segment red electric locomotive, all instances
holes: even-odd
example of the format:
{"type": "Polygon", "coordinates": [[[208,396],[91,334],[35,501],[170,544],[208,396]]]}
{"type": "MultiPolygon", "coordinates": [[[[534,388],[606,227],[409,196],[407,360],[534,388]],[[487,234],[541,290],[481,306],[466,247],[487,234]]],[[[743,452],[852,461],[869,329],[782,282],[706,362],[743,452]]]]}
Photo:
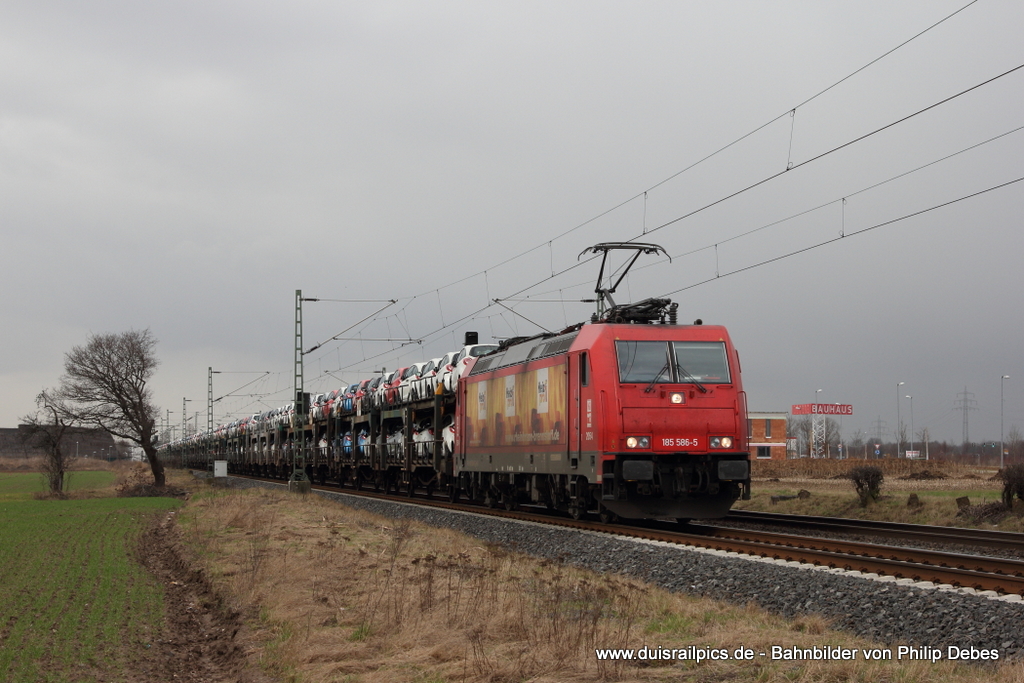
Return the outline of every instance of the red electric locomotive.
{"type": "Polygon", "coordinates": [[[739,356],[723,326],[675,325],[675,307],[666,300],[650,300],[614,311],[607,319],[623,321],[590,323],[561,333],[505,343],[498,351],[474,360],[458,386],[453,474],[457,491],[475,499],[512,508],[520,503],[545,504],[577,516],[595,510],[604,518],[711,518],[724,516],[737,498],[749,498],[750,481],[745,394],[741,387],[739,356]]]}

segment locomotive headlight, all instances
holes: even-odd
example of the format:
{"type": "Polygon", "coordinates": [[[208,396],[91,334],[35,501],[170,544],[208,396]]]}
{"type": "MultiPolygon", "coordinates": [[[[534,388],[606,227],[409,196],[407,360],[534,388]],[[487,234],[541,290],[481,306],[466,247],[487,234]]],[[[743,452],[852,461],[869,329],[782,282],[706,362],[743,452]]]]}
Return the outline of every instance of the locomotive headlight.
{"type": "Polygon", "coordinates": [[[730,437],[722,437],[721,442],[721,447],[727,449],[733,447],[733,439],[730,437]]]}
{"type": "Polygon", "coordinates": [[[626,446],[631,449],[642,448],[646,449],[650,447],[650,442],[648,437],[636,437],[632,436],[626,438],[626,446]]]}
{"type": "Polygon", "coordinates": [[[733,441],[732,437],[724,436],[726,437],[715,437],[711,438],[710,443],[711,448],[718,449],[730,449],[733,445],[733,441]]]}
{"type": "Polygon", "coordinates": [[[684,397],[682,393],[672,393],[670,397],[671,404],[684,404],[684,397]]]}

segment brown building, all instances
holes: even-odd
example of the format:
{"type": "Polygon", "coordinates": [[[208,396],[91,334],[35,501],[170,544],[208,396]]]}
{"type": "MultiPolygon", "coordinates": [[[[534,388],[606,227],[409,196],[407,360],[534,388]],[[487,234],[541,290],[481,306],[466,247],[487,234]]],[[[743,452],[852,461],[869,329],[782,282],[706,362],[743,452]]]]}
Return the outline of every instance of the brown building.
{"type": "MultiPolygon", "coordinates": [[[[72,455],[76,454],[81,458],[97,458],[109,460],[128,457],[126,449],[118,445],[109,434],[97,429],[71,428],[65,433],[62,443],[62,450],[72,455]]],[[[9,458],[28,458],[42,456],[44,452],[36,446],[28,435],[26,425],[20,425],[16,428],[0,428],[0,457],[9,458]]]]}
{"type": "Polygon", "coordinates": [[[751,459],[766,459],[785,460],[787,456],[787,436],[786,432],[788,412],[748,412],[748,439],[751,459]]]}

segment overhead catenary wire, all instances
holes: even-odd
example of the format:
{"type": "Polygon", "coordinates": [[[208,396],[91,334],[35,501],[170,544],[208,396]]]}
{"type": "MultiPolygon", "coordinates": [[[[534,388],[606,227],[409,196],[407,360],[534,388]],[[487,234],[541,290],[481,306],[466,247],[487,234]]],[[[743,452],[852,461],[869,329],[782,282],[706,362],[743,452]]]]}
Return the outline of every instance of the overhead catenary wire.
{"type": "MultiPolygon", "coordinates": [[[[266,378],[266,376],[271,374],[271,371],[264,371],[260,376],[221,396],[221,397],[214,399],[214,402],[218,402],[225,397],[233,395],[238,391],[256,382],[266,378]]],[[[236,373],[240,375],[244,373],[236,373]]]]}
{"type": "MultiPolygon", "coordinates": [[[[1023,177],[990,188],[945,202],[936,205],[919,211],[908,214],[864,228],[860,230],[848,233],[844,231],[840,232],[840,237],[826,240],[811,246],[791,251],[786,254],[768,259],[762,261],[748,266],[724,273],[716,272],[716,276],[687,286],[670,292],[666,296],[676,294],[682,291],[696,287],[716,279],[736,274],[799,254],[853,235],[860,234],[882,227],[956,203],[1015,183],[1024,180],[1023,177]]],[[[447,328],[452,327],[468,319],[476,318],[491,306],[484,306],[453,322],[436,329],[423,336],[422,341],[428,339],[437,334],[444,332],[447,328]]],[[[976,144],[952,154],[919,167],[915,170],[929,166],[954,156],[968,149],[972,149],[991,141],[1010,134],[1024,128],[1024,127],[1019,127],[1012,130],[989,139],[981,143],[976,144]]],[[[504,305],[498,300],[493,303],[500,305],[517,316],[520,317],[541,329],[546,329],[535,321],[504,305]]],[[[854,193],[851,193],[847,196],[853,196],[873,188],[897,178],[907,175],[914,171],[908,171],[881,182],[865,188],[854,193]]],[[[391,353],[394,349],[379,353],[371,357],[379,357],[391,353]]],[[[358,363],[366,361],[365,358],[347,366],[343,366],[339,371],[358,363]]],[[[506,325],[517,334],[518,332],[514,325],[509,325],[506,320],[506,325]]],[[[741,236],[735,236],[722,241],[728,241],[737,238],[741,236]]],[[[712,245],[706,248],[717,247],[717,243],[712,245]]],[[[494,332],[492,325],[492,336],[496,336],[494,332]]],[[[500,316],[504,321],[504,315],[500,316]]],[[[833,200],[833,203],[840,200],[833,200]]],[[[494,316],[487,316],[490,319],[494,316]]]]}
{"type": "MultiPolygon", "coordinates": [[[[1017,183],[1024,180],[1024,176],[972,193],[885,221],[836,237],[743,267],[723,273],[717,272],[715,276],[666,293],[660,296],[670,296],[708,283],[715,280],[737,274],[763,266],[857,235],[862,234],[949,206],[1017,183]]],[[[485,306],[452,323],[449,327],[478,316],[491,306],[485,306]]],[[[494,303],[525,319],[541,329],[546,329],[496,300],[494,303]]],[[[444,331],[443,326],[422,336],[425,340],[444,331]]],[[[509,325],[510,329],[517,333],[515,326],[509,325]]],[[[359,360],[347,367],[365,361],[359,360]]],[[[388,350],[377,355],[386,355],[388,350]]],[[[494,332],[492,325],[492,336],[496,336],[494,332]]]]}
{"type": "Polygon", "coordinates": [[[329,339],[314,345],[314,346],[307,350],[302,352],[304,356],[318,349],[325,343],[335,340],[348,331],[398,302],[398,299],[388,299],[386,304],[369,315],[365,317],[356,323],[343,330],[329,339]]]}
{"type": "MultiPolygon", "coordinates": [[[[966,4],[952,12],[905,40],[792,107],[703,157],[626,199],[610,207],[543,242],[495,263],[480,271],[464,276],[438,288],[446,289],[493,270],[532,253],[555,241],[559,240],[642,197],[645,199],[645,214],[646,212],[646,195],[651,191],[723,153],[773,124],[792,112],[810,103],[914,41],[918,39],[975,4],[979,0],[972,0],[966,4]]],[[[489,291],[486,297],[491,298],[489,291]]]]}
{"type": "MultiPolygon", "coordinates": [[[[807,166],[841,150],[863,141],[881,132],[898,125],[980,88],[1023,69],[1024,63],[942,99],[916,111],[859,136],[782,170],[771,174],[742,188],[672,219],[628,240],[633,241],[692,217],[708,209],[735,198],[755,188],[762,186],[795,170],[807,166]]],[[[553,275],[545,277],[526,287],[518,290],[506,298],[515,297],[528,291],[541,284],[573,270],[587,263],[595,257],[591,257],[569,266],[553,275]]]]}
{"type": "MultiPolygon", "coordinates": [[[[941,105],[1024,67],[1023,64],[1010,70],[895,121],[801,162],[797,164],[788,163],[784,170],[768,176],[755,183],[649,230],[644,223],[641,234],[645,235],[669,226],[779,177],[787,172],[809,164],[941,105]]],[[[553,242],[615,209],[641,196],[645,198],[645,215],[646,213],[646,193],[720,153],[800,107],[805,105],[824,94],[838,85],[954,16],[976,2],[974,0],[851,73],[768,122],[716,151],[627,200],[583,223],[554,237],[546,242],[550,252],[553,242]]],[[[553,259],[550,264],[550,275],[506,297],[501,297],[502,301],[513,298],[547,281],[551,280],[587,263],[595,256],[558,271],[554,270],[553,259]]],[[[480,275],[484,275],[486,296],[489,303],[492,299],[488,274],[488,268],[433,290],[438,298],[440,304],[440,290],[480,275]]],[[[545,242],[519,254],[504,260],[490,268],[495,268],[543,247],[545,242]]],[[[417,298],[426,294],[422,293],[409,298],[406,306],[417,298]]],[[[360,324],[374,315],[372,314],[355,325],[360,324]]],[[[317,344],[311,351],[319,347],[317,344]]],[[[717,250],[717,244],[713,247],[717,250]]]]}
{"type": "MultiPolygon", "coordinates": [[[[647,231],[644,236],[670,226],[778,178],[790,172],[820,160],[828,156],[929,111],[1024,68],[1023,63],[1000,74],[927,106],[901,118],[841,144],[828,150],[778,172],[765,177],[743,188],[664,223],[647,231]]],[[[635,236],[631,241],[640,238],[635,236]]]]}
{"type": "MultiPolygon", "coordinates": [[[[653,231],[666,226],[662,225],[650,230],[646,225],[647,201],[647,193],[652,190],[660,186],[681,174],[740,142],[789,113],[794,112],[800,107],[810,102],[836,87],[845,81],[889,55],[913,40],[923,35],[940,24],[946,21],[970,6],[975,4],[976,0],[974,0],[953,12],[937,22],[874,59],[831,85],[808,98],[796,106],[788,110],[779,116],[753,130],[749,133],[737,139],[713,153],[691,165],[653,185],[647,189],[607,210],[600,213],[592,218],[565,231],[546,241],[549,248],[549,269],[550,275],[524,289],[522,289],[509,297],[502,297],[500,301],[511,301],[517,295],[529,291],[538,285],[567,273],[575,268],[586,264],[589,260],[574,264],[570,267],[560,270],[556,269],[554,263],[553,246],[553,242],[585,226],[632,201],[641,196],[644,198],[644,216],[641,234],[648,234],[653,231]]],[[[500,304],[498,300],[491,304],[491,297],[490,284],[487,269],[460,278],[447,285],[430,290],[434,292],[438,302],[438,307],[441,312],[441,328],[424,335],[420,335],[423,340],[428,340],[437,335],[443,333],[447,334],[447,329],[452,328],[452,334],[455,335],[454,327],[469,319],[473,319],[480,316],[495,304],[500,304]],[[446,322],[444,318],[440,292],[443,289],[479,276],[482,274],[485,279],[485,289],[488,299],[488,305],[482,307],[452,322],[446,322]]],[[[342,334],[350,330],[371,319],[375,321],[381,319],[374,317],[388,307],[386,306],[343,331],[334,337],[318,344],[305,353],[309,353],[330,341],[349,341],[353,339],[360,339],[361,342],[370,340],[361,337],[353,338],[340,338],[342,334]]],[[[543,247],[544,242],[535,247],[503,260],[496,264],[488,267],[494,269],[543,247]]],[[[376,300],[368,299],[364,300],[322,299],[318,299],[324,301],[355,302],[387,302],[390,306],[400,300],[376,300]]],[[[402,348],[401,346],[396,349],[391,349],[370,357],[379,357],[395,351],[402,348]]],[[[731,240],[738,239],[738,235],[724,240],[718,240],[715,244],[716,250],[718,244],[722,244],[731,240]]],[[[402,327],[408,329],[408,320],[404,321],[396,315],[396,319],[402,327]]],[[[403,309],[411,304],[417,297],[421,296],[419,294],[408,299],[403,309]]],[[[805,165],[818,158],[823,155],[806,160],[794,167],[805,165]]],[[[506,306],[502,306],[521,318],[521,314],[506,306]]],[[[563,311],[565,302],[573,300],[560,297],[559,301],[563,304],[563,311]]],[[[829,154],[841,148],[836,148],[822,154],[829,154]]],[[[845,147],[858,141],[852,140],[844,145],[845,147]]],[[[491,321],[494,316],[486,316],[486,320],[491,321]]],[[[722,276],[732,274],[732,272],[720,274],[722,276]]],[[[537,324],[527,318],[523,318],[534,324],[537,324]]],[[[366,355],[365,349],[361,355],[366,355]]],[[[897,121],[890,125],[896,125],[897,121]]],[[[504,321],[504,315],[500,316],[504,321]]],[[[724,199],[717,202],[726,201],[724,199]]],[[[580,301],[585,303],[585,299],[580,301]]],[[[978,87],[985,84],[979,84],[978,87]]],[[[786,165],[789,166],[788,160],[786,165]]],[[[801,250],[797,250],[794,254],[801,250]]],[[[941,103],[932,106],[937,106],[941,103]]]]}
{"type": "Polygon", "coordinates": [[[1024,180],[1024,175],[1012,180],[920,210],[913,212],[848,233],[844,236],[839,236],[768,259],[710,278],[692,284],[666,293],[660,296],[669,296],[705,284],[721,277],[725,277],[737,274],[779,261],[845,239],[862,234],[918,216],[973,198],[1013,185],[1024,180]]]}
{"type": "MultiPolygon", "coordinates": [[[[844,207],[840,234],[845,234],[845,205],[848,200],[920,171],[1024,130],[1024,125],[1022,125],[962,148],[956,151],[846,194],[842,197],[827,201],[767,223],[705,245],[672,255],[672,258],[681,258],[712,249],[717,245],[726,244],[799,218],[841,202],[844,207]]],[[[555,290],[548,290],[517,299],[502,299],[507,300],[536,302],[545,300],[533,298],[547,295],[556,291],[561,292],[565,289],[573,289],[591,284],[590,280],[578,282],[555,290]]],[[[640,271],[666,263],[667,259],[659,258],[647,263],[636,266],[635,270],[640,271]]],[[[570,302],[574,299],[565,299],[570,302]]]]}
{"type": "Polygon", "coordinates": [[[494,299],[494,303],[504,308],[510,312],[543,330],[550,333],[552,331],[534,321],[510,307],[505,305],[500,299],[494,299]]]}

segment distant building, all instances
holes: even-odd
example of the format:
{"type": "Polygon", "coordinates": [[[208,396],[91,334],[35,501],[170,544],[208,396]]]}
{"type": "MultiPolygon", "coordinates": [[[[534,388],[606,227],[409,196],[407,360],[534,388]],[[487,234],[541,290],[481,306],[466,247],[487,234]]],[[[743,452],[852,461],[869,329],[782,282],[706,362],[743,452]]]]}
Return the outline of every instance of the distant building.
{"type": "MultiPolygon", "coordinates": [[[[109,434],[101,430],[82,428],[71,428],[65,433],[61,449],[70,454],[76,454],[80,458],[93,458],[111,460],[128,457],[128,453],[123,445],[117,444],[109,434]]],[[[43,451],[37,447],[27,435],[27,425],[20,425],[16,428],[0,428],[0,458],[31,458],[44,455],[43,451]]]]}
{"type": "Polygon", "coordinates": [[[748,412],[748,442],[751,459],[768,460],[785,460],[787,456],[787,412],[748,412]]]}

